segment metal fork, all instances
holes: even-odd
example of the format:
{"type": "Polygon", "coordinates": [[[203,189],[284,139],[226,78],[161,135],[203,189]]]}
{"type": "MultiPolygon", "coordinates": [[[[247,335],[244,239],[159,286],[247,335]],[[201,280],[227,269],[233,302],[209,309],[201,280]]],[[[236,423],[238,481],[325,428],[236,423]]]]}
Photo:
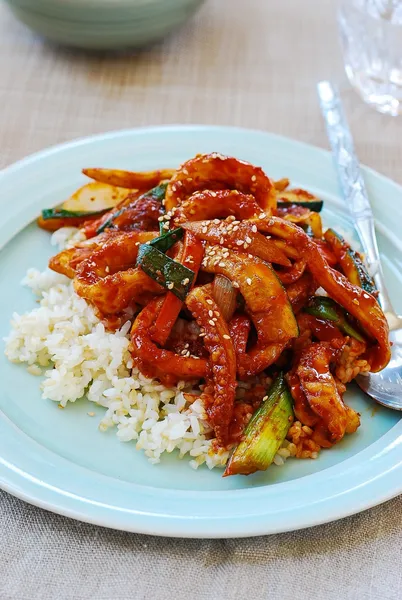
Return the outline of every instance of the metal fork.
{"type": "Polygon", "coordinates": [[[380,303],[385,314],[390,328],[390,339],[392,343],[392,357],[387,367],[380,372],[357,377],[356,381],[363,391],[369,395],[379,403],[395,410],[402,410],[402,316],[397,315],[392,306],[386,287],[379,254],[375,231],[373,214],[351,135],[344,113],[338,91],[329,81],[322,81],[317,85],[321,109],[326,125],[328,135],[344,198],[351,215],[362,245],[370,271],[373,275],[379,294],[380,303]]]}

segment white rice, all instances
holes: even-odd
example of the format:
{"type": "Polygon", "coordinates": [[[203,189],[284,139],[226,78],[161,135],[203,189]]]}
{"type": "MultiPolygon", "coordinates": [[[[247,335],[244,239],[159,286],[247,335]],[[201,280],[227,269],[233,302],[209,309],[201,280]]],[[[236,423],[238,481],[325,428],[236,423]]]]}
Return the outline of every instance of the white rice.
{"type": "MultiPolygon", "coordinates": [[[[88,304],[74,292],[71,280],[48,269],[42,272],[31,268],[22,282],[38,297],[38,307],[22,315],[13,313],[10,334],[6,339],[5,355],[14,363],[26,363],[29,374],[44,376],[41,383],[42,397],[56,402],[63,407],[86,396],[89,401],[105,408],[105,413],[99,424],[101,432],[114,427],[120,441],[127,442],[135,440],[137,449],[141,449],[152,463],[159,463],[163,454],[178,450],[179,456],[190,458],[190,466],[195,468],[204,463],[211,469],[217,466],[224,468],[229,452],[214,453],[210,427],[201,401],[188,402],[184,394],[188,392],[197,393],[188,383],[181,382],[175,387],[167,388],[155,380],[146,378],[133,364],[128,348],[131,323],[127,321],[118,332],[107,332],[88,304]]],[[[68,247],[83,238],[77,229],[64,228],[52,235],[52,244],[68,247]]],[[[284,460],[278,454],[274,464],[283,464],[284,460]]]]}
{"type": "MultiPolygon", "coordinates": [[[[163,453],[178,449],[180,457],[189,456],[191,467],[196,468],[204,462],[209,468],[224,466],[228,457],[228,452],[212,453],[211,429],[206,420],[205,412],[200,400],[190,403],[186,401],[183,391],[193,391],[189,385],[181,382],[175,387],[167,388],[156,381],[144,377],[134,366],[128,349],[130,320],[116,333],[107,332],[88,304],[74,292],[72,282],[67,278],[48,269],[42,272],[30,268],[22,283],[30,288],[38,297],[39,307],[22,315],[14,312],[11,324],[12,329],[6,341],[6,354],[10,361],[28,364],[27,369],[31,374],[44,376],[41,386],[42,398],[53,400],[63,407],[85,396],[92,402],[104,407],[106,411],[98,427],[103,431],[115,426],[119,440],[127,442],[135,439],[137,449],[142,449],[152,463],[158,463],[163,453]]],[[[65,247],[78,241],[77,230],[61,230],[55,233],[52,241],[65,247]]]]}

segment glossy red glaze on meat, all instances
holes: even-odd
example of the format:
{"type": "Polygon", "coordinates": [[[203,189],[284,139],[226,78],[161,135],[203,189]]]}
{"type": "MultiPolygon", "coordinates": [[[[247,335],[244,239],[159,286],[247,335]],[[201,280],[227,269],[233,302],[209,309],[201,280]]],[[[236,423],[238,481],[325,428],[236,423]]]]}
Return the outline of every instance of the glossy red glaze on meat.
{"type": "Polygon", "coordinates": [[[186,300],[186,305],[194,316],[199,326],[203,329],[205,346],[209,353],[210,359],[208,365],[205,388],[202,395],[210,422],[213,427],[219,444],[224,446],[228,443],[229,425],[232,419],[236,384],[236,366],[235,353],[227,324],[223,318],[209,290],[209,286],[201,286],[193,289],[189,294],[186,300]]]}
{"type": "Polygon", "coordinates": [[[183,164],[173,176],[167,188],[165,202],[166,209],[170,211],[179,204],[183,202],[195,192],[208,189],[216,189],[216,183],[224,189],[235,189],[246,194],[252,194],[260,208],[272,213],[276,207],[276,197],[272,183],[262,169],[244,161],[216,153],[206,155],[199,155],[183,164]]]}

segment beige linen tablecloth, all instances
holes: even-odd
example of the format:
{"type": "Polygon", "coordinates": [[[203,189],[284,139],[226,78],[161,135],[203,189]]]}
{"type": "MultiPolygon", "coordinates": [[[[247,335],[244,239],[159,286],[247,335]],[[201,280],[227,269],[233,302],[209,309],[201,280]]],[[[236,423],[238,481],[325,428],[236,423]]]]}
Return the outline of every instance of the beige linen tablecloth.
{"type": "MultiPolygon", "coordinates": [[[[113,56],[93,55],[54,48],[39,40],[14,20],[5,8],[0,7],[0,167],[48,145],[100,131],[153,124],[196,123],[236,125],[268,130],[325,147],[327,143],[317,105],[314,85],[321,78],[332,78],[340,84],[361,161],[402,183],[402,121],[379,115],[364,105],[349,87],[344,76],[337,41],[333,0],[209,0],[195,19],[170,39],[142,53],[113,56]]],[[[251,539],[223,541],[170,540],[107,530],[48,513],[1,492],[0,599],[10,599],[180,599],[365,600],[396,600],[402,598],[401,580],[402,538],[401,498],[342,521],[299,532],[251,539]]]]}

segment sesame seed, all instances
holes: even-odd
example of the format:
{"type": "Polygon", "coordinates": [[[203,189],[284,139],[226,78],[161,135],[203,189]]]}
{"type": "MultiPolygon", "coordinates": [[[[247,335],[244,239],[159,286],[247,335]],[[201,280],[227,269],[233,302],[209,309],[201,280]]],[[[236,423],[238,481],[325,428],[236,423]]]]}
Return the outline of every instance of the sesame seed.
{"type": "Polygon", "coordinates": [[[212,300],[211,299],[207,299],[206,302],[211,305],[213,305],[214,304],[212,300]]]}
{"type": "Polygon", "coordinates": [[[212,191],[211,194],[212,197],[216,197],[216,192],[212,191]]]}
{"type": "Polygon", "coordinates": [[[188,175],[188,170],[187,169],[183,169],[183,173],[186,175],[188,175]]]}
{"type": "Polygon", "coordinates": [[[268,400],[268,396],[266,396],[268,395],[264,396],[262,400],[264,401],[268,400]]]}
{"type": "Polygon", "coordinates": [[[212,319],[208,321],[211,326],[215,326],[215,323],[212,319]]]}
{"type": "Polygon", "coordinates": [[[105,270],[108,274],[110,271],[110,270],[109,266],[107,266],[106,265],[105,270]]]}
{"type": "Polygon", "coordinates": [[[231,339],[230,336],[231,335],[225,334],[224,333],[223,338],[229,340],[231,339]]]}
{"type": "Polygon", "coordinates": [[[226,267],[225,266],[225,262],[222,261],[218,263],[218,266],[222,268],[226,267]]]}
{"type": "Polygon", "coordinates": [[[184,285],[187,285],[189,282],[190,281],[189,278],[184,278],[186,279],[183,279],[181,283],[184,285]]]}
{"type": "Polygon", "coordinates": [[[222,236],[219,241],[219,242],[222,246],[224,243],[224,239],[222,236]]]}
{"type": "Polygon", "coordinates": [[[257,179],[256,175],[254,175],[251,177],[251,181],[255,182],[257,179]]]}
{"type": "Polygon", "coordinates": [[[353,302],[354,304],[359,305],[359,300],[355,298],[354,297],[353,302]]]}
{"type": "Polygon", "coordinates": [[[212,310],[209,310],[208,313],[209,316],[212,317],[214,316],[214,314],[212,310]]]}
{"type": "Polygon", "coordinates": [[[244,244],[244,241],[242,240],[237,240],[236,243],[236,245],[240,246],[244,244]]]}
{"type": "Polygon", "coordinates": [[[164,216],[159,216],[158,219],[159,223],[160,222],[164,220],[164,216]]]}
{"type": "Polygon", "coordinates": [[[137,246],[141,245],[140,244],[140,242],[138,241],[134,244],[137,246]]]}
{"type": "Polygon", "coordinates": [[[233,228],[233,232],[237,231],[239,228],[238,224],[237,226],[236,224],[233,228]]]}
{"type": "Polygon", "coordinates": [[[167,288],[171,290],[172,289],[174,288],[174,284],[173,282],[169,282],[168,284],[167,282],[167,288]]]}
{"type": "Polygon", "coordinates": [[[222,222],[218,219],[214,219],[213,222],[215,225],[218,225],[222,222]]]}
{"type": "Polygon", "coordinates": [[[257,226],[255,225],[252,226],[252,231],[255,233],[257,233],[257,226]]]}
{"type": "Polygon", "coordinates": [[[88,412],[88,414],[87,412],[88,416],[92,417],[95,416],[95,412],[88,412]]]}
{"type": "Polygon", "coordinates": [[[203,234],[207,233],[208,228],[206,227],[208,226],[203,226],[202,229],[202,233],[205,233],[203,234]]]}
{"type": "Polygon", "coordinates": [[[266,214],[264,213],[260,213],[259,215],[259,219],[264,219],[266,216],[266,214]]]}
{"type": "Polygon", "coordinates": [[[235,220],[235,216],[231,215],[230,214],[227,218],[228,221],[233,221],[235,220]]]}
{"type": "Polygon", "coordinates": [[[247,278],[246,281],[249,286],[250,284],[251,286],[252,282],[251,278],[247,278]]]}
{"type": "Polygon", "coordinates": [[[169,229],[169,223],[167,222],[163,225],[162,229],[167,230],[169,229]]]}
{"type": "Polygon", "coordinates": [[[176,191],[177,187],[176,189],[176,185],[173,184],[172,186],[172,190],[175,191],[176,191]]]}
{"type": "Polygon", "coordinates": [[[233,287],[238,288],[240,287],[239,283],[235,281],[232,281],[232,283],[233,287]]]}

